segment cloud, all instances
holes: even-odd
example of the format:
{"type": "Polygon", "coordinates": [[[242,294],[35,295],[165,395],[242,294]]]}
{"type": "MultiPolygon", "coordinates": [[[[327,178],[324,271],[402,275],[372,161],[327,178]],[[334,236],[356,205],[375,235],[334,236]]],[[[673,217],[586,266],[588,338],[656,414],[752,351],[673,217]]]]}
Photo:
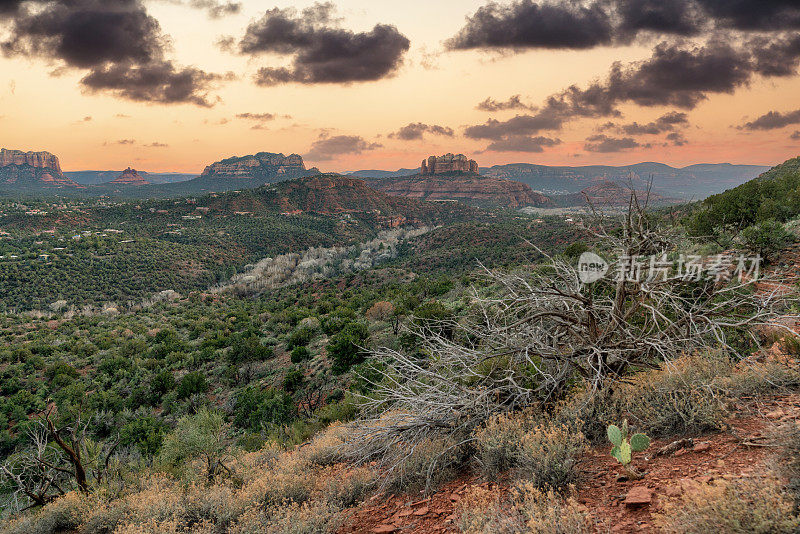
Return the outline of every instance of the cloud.
{"type": "Polygon", "coordinates": [[[157,142],[153,142],[148,144],[144,145],[145,147],[152,148],[165,148],[169,147],[169,145],[164,143],[157,142]]]}
{"type": "Polygon", "coordinates": [[[683,133],[679,132],[673,132],[666,135],[667,144],[671,144],[675,146],[684,146],[688,144],[688,140],[685,137],[683,133]]]}
{"type": "Polygon", "coordinates": [[[521,51],[527,49],[585,49],[601,46],[627,44],[637,38],[652,38],[666,35],[688,37],[713,34],[726,31],[745,32],[759,32],[800,29],[800,4],[795,0],[591,0],[586,1],[572,0],[515,0],[511,4],[501,5],[492,1],[478,9],[455,36],[444,43],[449,50],[482,49],[501,49],[521,51]]]}
{"type": "Polygon", "coordinates": [[[768,130],[779,129],[794,124],[800,124],[800,109],[784,113],[775,111],[771,111],[739,127],[740,129],[751,130],[768,130]]]}
{"type": "Polygon", "coordinates": [[[678,126],[686,126],[689,124],[687,114],[680,112],[670,112],[649,123],[642,124],[635,122],[629,124],[619,125],[612,123],[608,123],[602,126],[601,129],[611,129],[627,135],[657,135],[666,132],[671,132],[678,126]]]}
{"type": "Polygon", "coordinates": [[[317,140],[313,142],[309,151],[305,156],[312,161],[321,161],[330,160],[342,155],[355,155],[382,147],[381,144],[368,142],[363,137],[346,135],[330,136],[323,134],[317,140]]]}
{"type": "MultiPolygon", "coordinates": [[[[761,71],[756,55],[759,50],[750,43],[734,45],[723,39],[713,39],[702,45],[689,45],[670,42],[663,42],[657,45],[648,59],[627,64],[614,63],[605,79],[595,81],[583,88],[574,85],[547,98],[544,103],[529,114],[519,115],[504,121],[490,119],[484,123],[466,127],[465,134],[468,138],[496,140],[522,135],[535,135],[543,131],[558,131],[567,122],[581,118],[611,117],[621,115],[618,108],[621,104],[632,103],[643,107],[670,106],[686,109],[693,109],[712,94],[731,94],[738,88],[746,86],[758,75],[769,76],[761,71]]],[[[642,125],[635,125],[631,129],[640,129],[642,125]]],[[[655,126],[663,131],[664,124],[655,126]]]]}
{"type": "Polygon", "coordinates": [[[410,41],[393,26],[382,24],[376,24],[371,31],[358,33],[338,27],[338,20],[333,18],[334,7],[333,3],[317,4],[298,13],[294,8],[268,10],[261,19],[249,25],[238,47],[241,54],[256,55],[268,53],[292,56],[291,67],[262,67],[255,78],[257,84],[268,86],[290,83],[310,84],[331,83],[347,84],[354,82],[374,81],[393,76],[402,63],[404,54],[410,49],[410,41]]]}
{"type": "Polygon", "coordinates": [[[238,14],[241,10],[242,4],[239,2],[222,2],[215,0],[190,0],[189,5],[194,8],[206,10],[210,18],[215,19],[228,15],[238,14]]]}
{"type": "Polygon", "coordinates": [[[219,99],[211,99],[207,90],[211,83],[226,78],[191,67],[177,68],[170,62],[162,62],[139,66],[117,65],[96,69],[91,72],[80,81],[91,92],[108,91],[122,98],[137,101],[168,104],[189,103],[204,107],[211,107],[219,99]]]}
{"type": "Polygon", "coordinates": [[[587,152],[610,153],[641,147],[642,145],[630,137],[622,138],[614,138],[603,134],[599,134],[587,138],[584,148],[587,152]]]}
{"type": "Polygon", "coordinates": [[[521,95],[514,95],[505,101],[498,101],[490,97],[476,105],[476,109],[483,111],[492,112],[520,109],[529,110],[534,109],[521,101],[521,95]]]}
{"type": "Polygon", "coordinates": [[[575,1],[535,3],[531,0],[518,0],[509,5],[502,5],[492,2],[482,7],[473,15],[467,18],[467,23],[454,37],[445,42],[445,46],[452,50],[460,50],[482,48],[550,48],[584,49],[612,43],[614,28],[610,14],[598,3],[585,5],[575,1]]]}
{"type": "Polygon", "coordinates": [[[272,113],[251,113],[241,113],[236,115],[236,118],[249,120],[266,121],[270,121],[275,119],[276,115],[272,113]]]}
{"type": "Polygon", "coordinates": [[[388,138],[395,138],[408,141],[413,140],[419,140],[423,139],[425,133],[450,137],[454,137],[454,132],[452,128],[436,125],[430,125],[417,122],[419,123],[411,123],[401,128],[396,132],[389,134],[388,138]]]}
{"type": "Polygon", "coordinates": [[[658,34],[671,34],[685,36],[691,36],[699,34],[703,29],[706,20],[699,11],[699,6],[690,0],[627,0],[617,2],[617,8],[621,22],[617,30],[620,35],[635,35],[641,32],[652,32],[658,34]]]}
{"type": "Polygon", "coordinates": [[[213,101],[207,96],[211,82],[222,78],[193,67],[178,67],[165,57],[169,39],[162,34],[158,21],[148,14],[141,0],[116,0],[112,2],[97,0],[56,0],[38,3],[42,5],[37,9],[21,9],[13,16],[8,38],[0,44],[0,48],[6,56],[20,56],[60,61],[61,65],[55,72],[70,68],[90,71],[81,80],[82,86],[90,92],[109,92],[119,97],[139,101],[166,103],[191,103],[203,106],[212,105],[213,101]]]}
{"type": "Polygon", "coordinates": [[[126,146],[132,145],[136,144],[136,140],[132,139],[119,139],[121,140],[111,141],[107,141],[103,143],[103,146],[115,145],[126,146]]]}
{"type": "Polygon", "coordinates": [[[800,140],[800,130],[793,132],[790,137],[793,140],[800,140]]]}
{"type": "Polygon", "coordinates": [[[561,144],[562,140],[539,136],[535,137],[523,136],[511,136],[493,142],[483,151],[508,152],[515,152],[538,153],[543,152],[545,147],[551,147],[561,144]]]}

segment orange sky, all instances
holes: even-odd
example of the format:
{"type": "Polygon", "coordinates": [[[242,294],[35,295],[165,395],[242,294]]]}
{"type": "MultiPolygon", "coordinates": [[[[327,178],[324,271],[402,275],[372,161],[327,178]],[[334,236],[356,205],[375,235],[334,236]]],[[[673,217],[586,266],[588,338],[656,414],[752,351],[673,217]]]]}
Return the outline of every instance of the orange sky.
{"type": "MultiPolygon", "coordinates": [[[[581,51],[531,51],[515,54],[443,51],[442,41],[454,35],[483,1],[429,0],[342,0],[335,2],[344,27],[365,32],[378,23],[394,24],[411,42],[411,49],[396,77],[373,82],[333,85],[257,87],[250,78],[260,66],[286,64],[286,58],[265,56],[253,59],[224,52],[214,42],[226,35],[241,36],[247,25],[271,7],[307,7],[309,3],[279,2],[247,1],[241,13],[212,21],[203,12],[169,2],[150,2],[146,6],[172,40],[171,58],[184,65],[196,65],[210,72],[234,72],[239,79],[221,83],[216,92],[222,100],[210,109],[187,104],[165,105],[126,101],[106,94],[83,94],[79,81],[86,72],[74,70],[52,75],[58,65],[38,59],[0,57],[0,146],[11,149],[46,150],[59,156],[64,170],[135,168],[150,171],[200,172],[204,166],[220,158],[263,151],[306,154],[319,135],[356,135],[383,147],[326,161],[307,160],[307,164],[334,171],[415,167],[426,155],[462,151],[483,165],[523,162],[557,165],[620,164],[655,160],[677,166],[708,161],[772,165],[800,154],[800,141],[789,140],[796,127],[748,134],[733,127],[772,110],[788,111],[800,108],[800,78],[758,80],[730,95],[714,95],[688,113],[691,125],[686,131],[687,145],[628,150],[616,153],[589,153],[583,150],[584,141],[604,119],[569,122],[562,131],[544,134],[564,142],[541,153],[481,152],[489,142],[465,139],[462,127],[485,122],[490,116],[504,121],[519,112],[486,113],[474,107],[489,96],[501,101],[517,93],[533,105],[573,83],[581,86],[606,74],[613,61],[633,61],[649,57],[652,46],[605,47],[581,51]],[[452,127],[457,133],[453,138],[429,135],[421,142],[386,138],[388,134],[413,121],[452,127]],[[264,129],[251,129],[255,122],[234,118],[239,113],[269,113],[292,116],[264,123],[264,129]]],[[[674,108],[624,105],[622,122],[649,122],[674,108]]]]}

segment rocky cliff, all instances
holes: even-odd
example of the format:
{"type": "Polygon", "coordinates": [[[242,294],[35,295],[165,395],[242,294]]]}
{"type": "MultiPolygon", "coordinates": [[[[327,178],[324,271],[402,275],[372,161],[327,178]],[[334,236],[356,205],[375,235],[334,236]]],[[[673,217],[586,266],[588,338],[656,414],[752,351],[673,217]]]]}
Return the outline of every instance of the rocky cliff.
{"type": "Polygon", "coordinates": [[[421,167],[421,175],[425,176],[456,172],[460,172],[477,174],[479,169],[477,162],[474,160],[469,160],[465,155],[461,154],[456,155],[449,153],[443,156],[430,156],[427,160],[423,160],[421,167]]]}
{"type": "Polygon", "coordinates": [[[306,170],[302,157],[296,154],[288,155],[263,152],[253,155],[228,158],[209,165],[202,173],[201,177],[241,179],[277,178],[306,170]]]}
{"type": "Polygon", "coordinates": [[[80,187],[75,182],[63,175],[57,156],[47,152],[25,152],[17,150],[0,149],[0,185],[12,186],[18,188],[80,187]]]}
{"type": "Polygon", "coordinates": [[[151,183],[146,180],[135,170],[129,167],[128,166],[117,178],[109,183],[115,185],[134,186],[148,185],[151,183]]]}
{"type": "Polygon", "coordinates": [[[462,173],[461,174],[437,176],[429,175],[418,175],[405,177],[374,179],[364,179],[370,187],[391,195],[435,201],[458,201],[468,204],[486,207],[506,207],[515,209],[528,206],[544,207],[553,204],[549,198],[532,190],[529,186],[515,181],[483,177],[474,174],[462,173]]]}

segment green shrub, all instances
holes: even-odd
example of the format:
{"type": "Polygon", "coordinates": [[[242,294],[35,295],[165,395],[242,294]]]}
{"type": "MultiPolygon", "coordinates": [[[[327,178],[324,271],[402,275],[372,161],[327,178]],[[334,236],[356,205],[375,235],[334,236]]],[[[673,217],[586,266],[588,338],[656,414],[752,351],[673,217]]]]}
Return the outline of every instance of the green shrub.
{"type": "Polygon", "coordinates": [[[298,364],[311,359],[312,355],[308,348],[302,346],[298,346],[293,348],[290,354],[290,359],[293,364],[298,364]]]}
{"type": "Polygon", "coordinates": [[[349,322],[343,327],[341,331],[333,336],[327,347],[328,356],[332,362],[332,371],[336,374],[342,374],[348,371],[351,367],[364,361],[366,354],[363,348],[369,336],[369,330],[365,324],[354,322],[349,322]]]}
{"type": "Polygon", "coordinates": [[[750,252],[757,254],[764,258],[769,258],[776,252],[784,248],[794,240],[794,236],[787,231],[782,223],[772,220],[768,220],[744,229],[741,233],[743,243],[750,252]]]}
{"type": "Polygon", "coordinates": [[[192,395],[205,393],[209,387],[208,381],[203,373],[199,371],[196,371],[185,374],[180,381],[177,388],[177,395],[179,399],[185,399],[191,397],[192,395]]]}

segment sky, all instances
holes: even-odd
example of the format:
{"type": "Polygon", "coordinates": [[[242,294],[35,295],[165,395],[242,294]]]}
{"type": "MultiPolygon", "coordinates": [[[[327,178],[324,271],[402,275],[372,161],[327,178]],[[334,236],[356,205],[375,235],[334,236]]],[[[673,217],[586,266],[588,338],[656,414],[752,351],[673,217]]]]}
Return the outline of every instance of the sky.
{"type": "Polygon", "coordinates": [[[198,172],[217,159],[262,151],[302,154],[307,164],[325,171],[414,168],[429,154],[465,153],[483,166],[521,162],[554,165],[626,164],[654,160],[677,166],[723,162],[772,165],[800,154],[800,11],[797,0],[504,0],[494,3],[483,0],[342,0],[324,3],[271,1],[183,0],[0,0],[0,148],[54,152],[65,170],[109,170],[130,167],[148,171],[198,172]]]}

